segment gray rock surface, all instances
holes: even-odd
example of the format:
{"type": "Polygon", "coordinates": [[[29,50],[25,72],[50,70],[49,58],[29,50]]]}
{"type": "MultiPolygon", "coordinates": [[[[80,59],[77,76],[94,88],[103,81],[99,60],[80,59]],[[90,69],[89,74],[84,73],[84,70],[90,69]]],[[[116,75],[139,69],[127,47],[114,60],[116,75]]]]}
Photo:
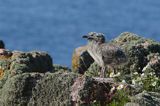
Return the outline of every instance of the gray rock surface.
{"type": "Polygon", "coordinates": [[[139,103],[140,105],[141,106],[160,106],[160,93],[152,92],[143,92],[141,93],[140,93],[134,96],[134,98],[133,96],[131,100],[136,103],[139,103]]]}
{"type": "Polygon", "coordinates": [[[67,106],[71,105],[71,99],[70,92],[71,86],[73,83],[76,75],[75,75],[71,73],[62,73],[56,72],[58,73],[45,73],[47,74],[41,73],[25,73],[13,76],[7,80],[2,89],[0,89],[0,102],[1,106],[62,106],[66,105],[67,106]]]}

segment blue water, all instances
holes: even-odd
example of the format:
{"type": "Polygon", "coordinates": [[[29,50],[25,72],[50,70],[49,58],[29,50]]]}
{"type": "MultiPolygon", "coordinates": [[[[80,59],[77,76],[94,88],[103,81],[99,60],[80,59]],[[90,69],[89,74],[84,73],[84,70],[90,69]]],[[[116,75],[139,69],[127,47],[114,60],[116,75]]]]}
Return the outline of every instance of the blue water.
{"type": "Polygon", "coordinates": [[[121,32],[128,31],[136,33],[145,37],[154,39],[160,41],[160,0],[0,0],[0,39],[4,40],[8,49],[12,50],[16,50],[27,51],[36,50],[47,51],[53,58],[53,63],[69,66],[71,65],[71,58],[73,50],[77,47],[86,43],[86,41],[80,38],[82,35],[87,33],[91,31],[102,32],[105,34],[108,39],[116,38],[121,32]]]}

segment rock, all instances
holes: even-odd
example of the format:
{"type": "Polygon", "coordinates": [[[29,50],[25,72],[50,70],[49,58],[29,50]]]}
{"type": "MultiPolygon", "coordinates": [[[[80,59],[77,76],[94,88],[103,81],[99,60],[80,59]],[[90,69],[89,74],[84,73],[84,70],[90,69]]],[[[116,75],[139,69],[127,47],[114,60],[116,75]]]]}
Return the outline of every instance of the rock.
{"type": "Polygon", "coordinates": [[[151,92],[142,92],[142,93],[135,95],[137,96],[132,97],[131,101],[132,100],[135,104],[136,103],[140,104],[140,106],[160,106],[160,94],[159,93],[151,92]]]}
{"type": "Polygon", "coordinates": [[[119,45],[124,49],[128,57],[128,63],[122,66],[117,69],[121,74],[118,79],[125,80],[129,83],[140,86],[141,90],[140,91],[146,90],[149,91],[160,92],[160,84],[159,76],[160,70],[159,72],[160,66],[160,43],[152,40],[150,39],[146,39],[134,34],[130,33],[122,33],[119,37],[113,40],[112,43],[119,45]],[[136,73],[138,74],[135,74],[136,73]]]}
{"type": "Polygon", "coordinates": [[[30,52],[26,53],[22,52],[12,52],[12,56],[11,54],[10,58],[0,58],[0,74],[1,72],[0,79],[1,79],[0,82],[0,88],[3,87],[3,86],[7,80],[9,78],[15,75],[24,73],[35,72],[43,73],[53,71],[52,59],[47,53],[43,52],[30,52]]]}
{"type": "Polygon", "coordinates": [[[117,89],[127,89],[127,87],[128,85],[117,83],[111,78],[103,78],[95,77],[81,76],[83,77],[78,77],[75,81],[72,87],[71,91],[72,102],[74,106],[80,105],[84,104],[82,105],[88,106],[88,105],[92,106],[94,103],[94,102],[98,103],[102,106],[105,106],[106,104],[111,102],[115,94],[117,89]],[[122,86],[121,88],[119,87],[122,86]]]}
{"type": "Polygon", "coordinates": [[[10,78],[7,80],[2,89],[0,89],[0,102],[1,106],[27,106],[28,101],[29,102],[31,95],[32,97],[33,90],[32,92],[33,88],[37,85],[36,84],[40,78],[42,78],[43,75],[30,73],[23,73],[25,74],[20,74],[10,78]]]}
{"type": "Polygon", "coordinates": [[[57,64],[53,64],[53,72],[61,71],[66,72],[66,71],[69,72],[67,71],[71,72],[71,69],[65,66],[62,66],[57,64]]]}
{"type": "Polygon", "coordinates": [[[125,106],[141,106],[137,103],[136,103],[128,102],[130,103],[125,104],[125,106]]]}
{"type": "Polygon", "coordinates": [[[5,45],[3,41],[1,39],[0,42],[0,49],[4,49],[5,47],[5,45]]]}
{"type": "Polygon", "coordinates": [[[52,59],[47,53],[43,52],[38,52],[34,51],[32,52],[25,53],[23,52],[13,52],[13,54],[11,58],[11,61],[10,70],[12,70],[12,72],[17,73],[32,72],[37,72],[44,73],[50,71],[52,71],[53,67],[52,59]]]}
{"type": "Polygon", "coordinates": [[[64,72],[66,73],[55,72],[57,73],[45,73],[47,74],[41,73],[25,73],[16,75],[8,79],[2,89],[0,89],[0,102],[1,106],[62,106],[66,105],[69,106],[71,105],[71,101],[70,90],[76,76],[74,73],[70,73],[64,72]]]}
{"type": "Polygon", "coordinates": [[[160,43],[152,40],[143,38],[135,34],[127,32],[124,33],[123,33],[118,37],[113,40],[112,43],[117,44],[115,45],[120,45],[125,51],[128,57],[128,59],[129,59],[127,64],[122,67],[123,73],[125,70],[125,73],[131,73],[135,72],[142,73],[143,68],[147,65],[150,60],[146,57],[153,53],[160,53],[160,43]]]}
{"type": "Polygon", "coordinates": [[[81,46],[83,47],[79,47],[75,49],[72,57],[72,70],[75,72],[77,72],[81,74],[85,74],[84,73],[90,66],[94,61],[92,57],[91,57],[87,51],[87,46],[81,46]]]}
{"type": "Polygon", "coordinates": [[[58,71],[59,72],[51,73],[50,72],[44,73],[37,73],[33,72],[27,73],[18,74],[9,78],[0,90],[0,102],[1,106],[65,106],[63,105],[68,106],[74,105],[75,101],[76,103],[80,103],[80,105],[84,105],[90,103],[88,102],[93,103],[93,101],[97,100],[98,101],[96,102],[101,101],[101,103],[108,101],[111,101],[114,92],[111,92],[111,88],[114,86],[117,86],[112,79],[93,78],[85,76],[81,77],[74,73],[70,72],[58,71]]]}

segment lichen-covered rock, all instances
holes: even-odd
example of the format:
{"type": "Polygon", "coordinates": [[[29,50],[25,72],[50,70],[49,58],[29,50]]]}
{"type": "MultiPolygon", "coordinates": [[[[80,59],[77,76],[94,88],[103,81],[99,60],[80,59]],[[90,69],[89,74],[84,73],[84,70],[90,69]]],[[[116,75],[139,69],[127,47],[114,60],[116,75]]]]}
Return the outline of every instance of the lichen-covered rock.
{"type": "Polygon", "coordinates": [[[95,100],[97,103],[99,102],[104,105],[104,104],[109,102],[111,101],[113,96],[114,96],[115,91],[114,87],[118,88],[120,84],[116,83],[111,79],[95,78],[84,76],[79,76],[78,74],[67,71],[57,71],[59,72],[51,73],[50,72],[44,73],[36,73],[34,72],[17,74],[13,76],[8,78],[3,86],[0,90],[0,102],[1,106],[74,106],[75,103],[79,103],[80,106],[83,105],[94,104],[95,100]]]}
{"type": "Polygon", "coordinates": [[[56,64],[53,64],[53,72],[61,71],[66,72],[71,72],[71,69],[68,67],[56,64]]]}
{"type": "Polygon", "coordinates": [[[33,88],[37,85],[36,84],[40,78],[42,78],[43,75],[30,73],[23,73],[25,74],[20,74],[12,77],[7,80],[2,89],[0,89],[0,102],[1,106],[27,106],[28,103],[33,92],[33,88]]]}
{"type": "Polygon", "coordinates": [[[43,52],[38,52],[34,51],[36,52],[30,52],[26,53],[22,52],[13,52],[13,54],[11,60],[10,70],[12,70],[12,72],[16,73],[31,72],[38,72],[43,73],[49,71],[51,71],[53,67],[52,64],[52,59],[47,53],[43,52]]]}
{"type": "Polygon", "coordinates": [[[72,70],[75,72],[77,72],[81,74],[85,74],[84,73],[90,66],[94,61],[92,57],[91,57],[87,51],[87,46],[81,46],[83,47],[79,47],[75,49],[72,57],[72,70]]]}
{"type": "Polygon", "coordinates": [[[160,94],[159,93],[151,92],[142,92],[142,93],[135,95],[137,96],[132,97],[132,102],[137,103],[141,106],[160,106],[160,94]]]}
{"type": "Polygon", "coordinates": [[[127,89],[128,85],[120,83],[115,82],[112,78],[103,78],[95,77],[81,76],[83,77],[78,77],[75,81],[72,87],[71,92],[72,101],[74,106],[80,105],[81,106],[83,104],[85,106],[93,106],[91,105],[99,103],[100,106],[106,106],[106,104],[110,103],[115,95],[116,91],[119,89],[127,89]]]}
{"type": "Polygon", "coordinates": [[[128,102],[130,103],[126,103],[125,106],[141,106],[137,103],[136,103],[128,102]]]}
{"type": "Polygon", "coordinates": [[[0,83],[0,89],[3,86],[8,78],[14,76],[14,75],[28,72],[36,72],[43,73],[51,71],[53,71],[53,68],[52,59],[47,53],[43,52],[30,52],[26,53],[22,52],[12,52],[9,58],[1,58],[0,56],[0,65],[1,75],[0,80],[1,78],[0,83]]]}
{"type": "Polygon", "coordinates": [[[70,106],[71,104],[71,98],[70,94],[71,92],[70,90],[75,78],[78,76],[73,73],[65,72],[58,72],[54,73],[45,73],[47,74],[41,73],[25,73],[16,75],[8,79],[2,89],[0,89],[0,102],[1,106],[65,106],[70,106]]]}
{"type": "Polygon", "coordinates": [[[152,40],[150,39],[146,39],[134,34],[130,33],[122,33],[118,38],[114,39],[112,43],[119,44],[125,51],[128,56],[128,63],[123,66],[122,66],[117,69],[121,74],[121,75],[119,78],[119,79],[128,81],[129,83],[140,86],[142,91],[145,90],[149,91],[160,92],[160,81],[159,77],[160,69],[160,43],[152,40]],[[130,78],[127,78],[126,76],[130,76],[130,78]],[[129,79],[132,81],[130,83],[129,79]],[[124,40],[122,39],[127,38],[124,40]],[[132,37],[132,41],[131,39],[132,37]]]}
{"type": "Polygon", "coordinates": [[[32,96],[28,104],[30,106],[36,106],[34,105],[41,106],[70,106],[71,104],[71,94],[70,96],[71,90],[71,86],[73,85],[74,81],[77,76],[76,74],[68,72],[57,72],[55,73],[48,73],[38,82],[33,91],[32,96]]]}
{"type": "Polygon", "coordinates": [[[146,39],[132,33],[124,32],[126,33],[122,33],[119,37],[114,39],[112,42],[113,43],[117,45],[120,45],[125,51],[128,57],[128,63],[121,68],[123,71],[124,72],[125,70],[125,73],[131,73],[135,72],[142,73],[143,68],[147,65],[150,60],[150,59],[146,57],[153,53],[160,53],[160,43],[152,40],[150,39],[146,39]]]}

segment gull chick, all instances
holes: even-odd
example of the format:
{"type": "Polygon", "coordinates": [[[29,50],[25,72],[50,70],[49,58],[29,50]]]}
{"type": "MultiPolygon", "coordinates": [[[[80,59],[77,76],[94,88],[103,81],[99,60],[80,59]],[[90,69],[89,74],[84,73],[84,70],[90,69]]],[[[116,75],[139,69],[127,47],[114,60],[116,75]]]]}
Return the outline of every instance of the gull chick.
{"type": "Polygon", "coordinates": [[[91,32],[89,33],[88,34],[83,36],[84,39],[85,37],[88,41],[87,50],[88,52],[99,66],[101,67],[101,70],[100,77],[105,77],[105,74],[106,68],[112,68],[126,62],[127,60],[127,58],[125,54],[121,48],[112,44],[109,44],[105,42],[105,39],[104,34],[101,33],[91,32]]]}

